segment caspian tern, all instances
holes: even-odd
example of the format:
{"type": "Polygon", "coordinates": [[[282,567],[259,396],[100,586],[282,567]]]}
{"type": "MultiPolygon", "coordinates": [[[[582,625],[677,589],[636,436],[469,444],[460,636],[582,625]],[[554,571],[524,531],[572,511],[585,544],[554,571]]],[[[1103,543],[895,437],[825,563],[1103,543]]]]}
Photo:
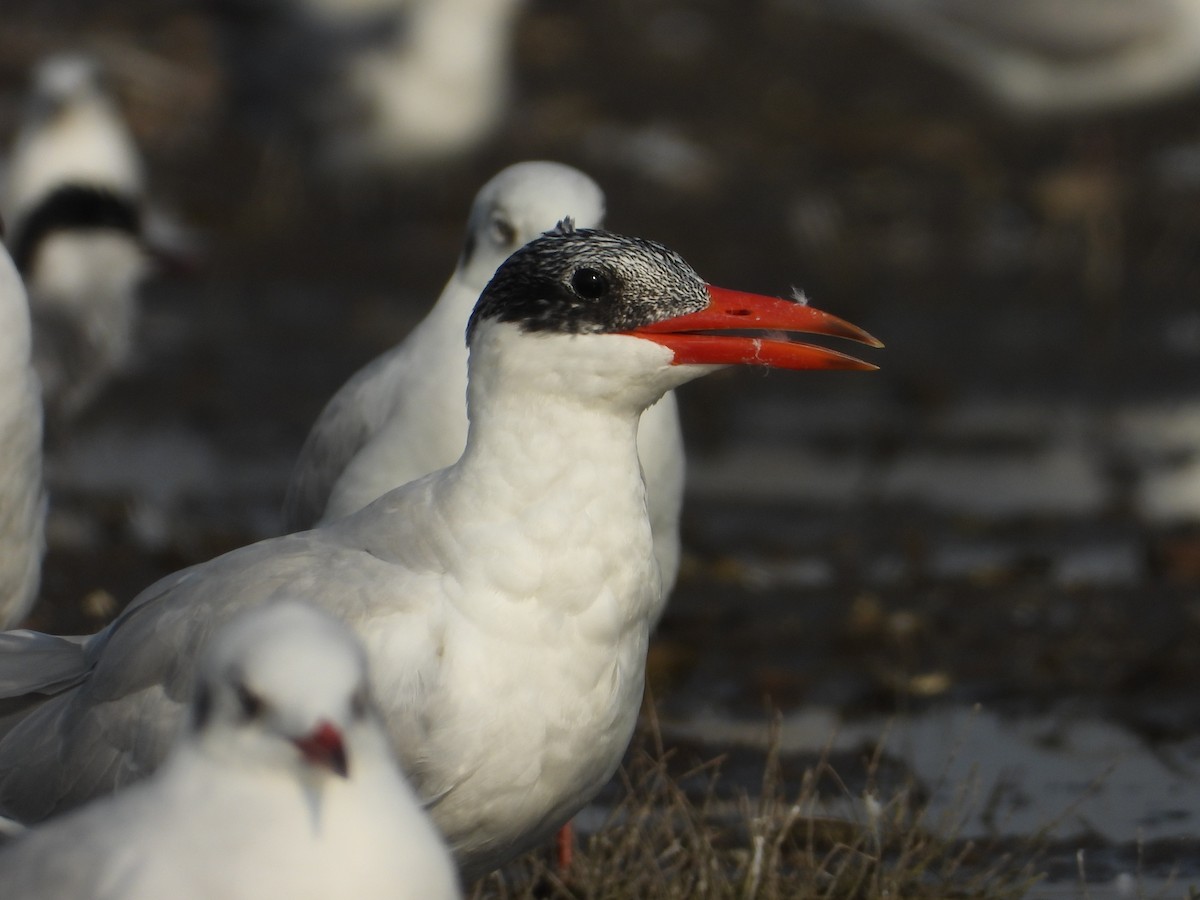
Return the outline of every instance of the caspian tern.
{"type": "MultiPolygon", "coordinates": [[[[309,528],[354,512],[394,488],[453,463],[461,454],[467,438],[467,348],[462,336],[476,300],[497,268],[512,252],[569,215],[580,228],[600,227],[605,211],[604,194],[586,174],[557,162],[531,161],[510,166],[491,179],[478,193],[469,215],[466,244],[455,271],[431,311],[405,340],[361,369],[330,400],[315,423],[297,460],[285,502],[285,527],[288,532],[309,528]]],[[[642,416],[638,437],[656,553],[664,583],[664,601],[674,586],[680,555],[679,521],[684,479],[683,445],[675,396],[670,391],[642,416]]]]}
{"type": "Polygon", "coordinates": [[[0,850],[0,879],[5,896],[25,900],[131,900],[149,898],[259,900],[346,897],[382,900],[451,900],[460,896],[450,853],[397,768],[368,688],[365,653],[357,639],[341,622],[307,605],[284,601],[238,615],[210,640],[199,666],[187,720],[169,757],[151,779],[31,830],[0,850]]]}
{"type": "Polygon", "coordinates": [[[3,202],[4,216],[11,229],[10,251],[28,287],[34,322],[34,353],[50,421],[68,419],[84,407],[114,375],[126,366],[132,353],[137,306],[137,289],[150,270],[149,257],[141,240],[144,179],[140,158],[129,131],[103,83],[97,65],[87,57],[67,53],[47,58],[35,69],[32,93],[7,167],[3,202]]]}
{"type": "Polygon", "coordinates": [[[709,332],[745,329],[816,332],[879,345],[861,329],[806,305],[708,286],[677,254],[656,243],[563,224],[510,255],[484,290],[469,322],[468,441],[455,465],[388,493],[359,512],[314,530],[263,541],[169,576],[142,592],[113,624],[85,642],[18,631],[0,637],[0,744],[0,812],[29,822],[146,775],[160,763],[193,685],[197,653],[212,630],[239,612],[287,596],[301,596],[342,618],[359,633],[371,663],[371,681],[402,767],[450,844],[465,883],[546,840],[598,791],[617,768],[638,717],[652,615],[662,602],[636,442],[638,418],[667,391],[726,364],[861,370],[875,367],[832,350],[774,338],[709,332]]]}
{"type": "Polygon", "coordinates": [[[25,617],[35,603],[39,589],[44,540],[45,499],[42,475],[42,402],[38,380],[32,364],[30,312],[23,283],[5,248],[0,244],[0,629],[13,627],[25,617]]]}

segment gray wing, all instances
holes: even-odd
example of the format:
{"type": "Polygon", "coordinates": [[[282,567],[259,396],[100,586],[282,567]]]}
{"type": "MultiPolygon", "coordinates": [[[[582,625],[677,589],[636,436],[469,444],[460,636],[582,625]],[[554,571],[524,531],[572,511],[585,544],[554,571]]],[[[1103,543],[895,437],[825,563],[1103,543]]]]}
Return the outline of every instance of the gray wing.
{"type": "Polygon", "coordinates": [[[30,693],[52,694],[81,680],[87,669],[83,646],[83,639],[48,635],[26,630],[0,633],[0,717],[3,713],[5,700],[18,698],[30,693]]]}
{"type": "MultiPolygon", "coordinates": [[[[167,577],[144,591],[113,624],[88,642],[83,651],[83,673],[61,662],[45,667],[48,676],[31,682],[60,677],[59,664],[79,683],[51,697],[28,695],[5,702],[23,703],[0,740],[0,812],[24,822],[36,821],[145,776],[161,762],[175,739],[192,692],[195,660],[211,632],[241,610],[286,598],[303,598],[324,608],[364,634],[373,615],[418,612],[428,607],[409,601],[404,579],[408,570],[367,551],[354,527],[323,529],[260,542],[167,577]]],[[[68,648],[54,644],[52,655],[66,657],[68,648]]],[[[421,619],[414,617],[412,627],[421,628],[421,619]]]]}
{"type": "Polygon", "coordinates": [[[378,357],[351,377],[327,404],[310,431],[301,450],[288,485],[283,512],[285,533],[314,527],[323,516],[335,483],[354,457],[391,415],[399,400],[387,386],[393,380],[392,373],[403,367],[402,345],[378,357]]]}

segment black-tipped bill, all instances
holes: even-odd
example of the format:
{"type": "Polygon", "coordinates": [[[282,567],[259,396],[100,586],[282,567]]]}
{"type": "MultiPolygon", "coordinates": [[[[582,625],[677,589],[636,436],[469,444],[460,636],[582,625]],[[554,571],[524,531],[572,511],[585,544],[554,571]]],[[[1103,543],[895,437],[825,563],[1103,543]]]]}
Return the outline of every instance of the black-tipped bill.
{"type": "Polygon", "coordinates": [[[325,768],[344,778],[348,776],[348,760],[342,735],[335,727],[327,722],[321,722],[310,734],[302,738],[293,739],[293,743],[299,750],[305,761],[312,765],[325,768]]]}

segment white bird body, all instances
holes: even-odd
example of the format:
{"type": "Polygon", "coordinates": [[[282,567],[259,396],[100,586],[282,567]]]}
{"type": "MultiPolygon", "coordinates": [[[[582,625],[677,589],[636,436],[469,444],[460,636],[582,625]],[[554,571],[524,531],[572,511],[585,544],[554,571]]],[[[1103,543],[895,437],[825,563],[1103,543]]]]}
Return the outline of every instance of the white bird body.
{"type": "Polygon", "coordinates": [[[134,142],[91,60],[73,55],[49,57],[36,70],[31,98],[8,164],[3,205],[13,238],[13,254],[28,287],[34,322],[34,356],[47,404],[54,416],[68,418],[86,405],[111,377],[127,365],[132,353],[138,288],[150,271],[150,260],[140,238],[140,206],[144,191],[144,173],[134,142]]]}
{"type": "Polygon", "coordinates": [[[267,5],[258,0],[210,0],[210,5],[224,13],[221,33],[232,70],[230,82],[254,127],[266,125],[286,141],[301,143],[320,169],[334,177],[397,173],[437,163],[472,150],[502,123],[509,104],[513,67],[512,41],[522,0],[281,0],[267,5]]]}
{"type": "Polygon", "coordinates": [[[448,850],[397,769],[381,726],[368,704],[358,716],[351,712],[354,695],[366,686],[363,653],[340,623],[299,604],[283,603],[239,618],[212,640],[218,647],[205,671],[177,747],[151,779],[31,831],[0,852],[0,876],[6,895],[31,900],[62,898],[241,900],[348,897],[384,900],[447,900],[460,896],[448,850]],[[344,742],[345,775],[305,760],[291,743],[319,727],[327,723],[344,742]],[[252,690],[265,704],[259,722],[247,722],[244,709],[223,707],[220,692],[234,687],[221,682],[238,677],[238,691],[252,690]]]}
{"type": "MultiPolygon", "coordinates": [[[[414,485],[427,507],[438,510],[439,529],[425,529],[420,555],[450,596],[448,628],[436,635],[446,694],[434,703],[458,709],[457,722],[445,731],[430,728],[410,750],[411,758],[459,756],[456,766],[429,779],[417,777],[454,846],[483,857],[483,872],[512,855],[501,845],[493,857],[494,835],[513,829],[530,835],[530,847],[548,838],[609,779],[629,742],[640,701],[650,620],[661,594],[635,449],[636,406],[605,410],[575,396],[554,396],[550,384],[535,406],[493,378],[473,398],[472,442],[447,478],[431,477],[414,485]],[[540,435],[533,444],[515,438],[533,429],[540,435]],[[553,593],[553,605],[533,600],[553,593]],[[459,573],[451,586],[442,571],[459,573]]],[[[511,335],[476,344],[474,353],[493,351],[515,383],[529,384],[546,360],[542,354],[503,345],[511,335]]],[[[580,365],[582,345],[546,369],[580,365]]],[[[394,637],[381,629],[367,644],[384,653],[394,637]]],[[[379,505],[389,506],[397,495],[389,494],[379,505]]],[[[404,683],[380,687],[404,692],[404,683]]]]}
{"type": "Polygon", "coordinates": [[[1013,111],[1028,115],[1064,115],[1100,112],[1150,102],[1200,87],[1200,3],[1192,0],[1007,0],[999,4],[988,0],[854,0],[838,12],[858,11],[884,26],[908,36],[918,48],[960,72],[1013,111]]]}
{"type": "Polygon", "coordinates": [[[31,330],[28,303],[22,282],[6,251],[0,246],[0,629],[12,627],[26,616],[36,601],[40,582],[41,563],[44,550],[44,522],[46,506],[42,476],[42,409],[39,383],[31,362],[31,330]]]}
{"type": "Polygon", "coordinates": [[[334,164],[377,169],[430,162],[462,152],[479,143],[500,124],[508,105],[512,65],[512,34],[521,0],[402,0],[405,21],[393,39],[347,58],[343,79],[348,95],[361,105],[362,127],[342,130],[334,135],[329,160],[334,164]]]}
{"type": "Polygon", "coordinates": [[[444,834],[466,882],[545,839],[590,799],[619,764],[639,711],[649,630],[662,595],[635,443],[639,415],[662,394],[722,363],[745,362],[801,367],[865,367],[855,359],[805,346],[718,336],[698,349],[696,329],[761,327],[748,317],[754,304],[771,303],[775,319],[760,326],[822,331],[869,340],[863,333],[807,306],[733,293],[735,311],[714,312],[717,293],[665,247],[599,232],[563,229],[534,241],[507,260],[481,298],[472,319],[468,442],[458,463],[387,494],[357,513],[314,530],[261,542],[168,577],[142,592],[116,622],[81,646],[66,639],[20,633],[0,636],[0,810],[18,819],[37,819],[149,773],[159,763],[192,685],[196,650],[213,626],[284,595],[305,597],[352,625],[368,650],[373,687],[402,767],[444,834]],[[663,334],[678,320],[686,335],[663,334]]]}
{"type": "MultiPolygon", "coordinates": [[[[572,400],[532,402],[525,386],[505,397],[505,384],[493,384],[473,425],[476,436],[458,465],[387,495],[360,513],[319,529],[252,545],[166,579],[144,592],[116,625],[92,639],[84,653],[99,659],[77,695],[68,693],[47,701],[0,741],[0,796],[17,819],[38,818],[86,800],[91,793],[144,777],[160,762],[191,686],[191,671],[175,659],[192,657],[210,622],[287,592],[315,598],[354,625],[372,660],[372,683],[406,772],[472,878],[548,838],[603,785],[615,770],[631,735],[640,701],[651,614],[661,596],[635,447],[637,408],[598,411],[572,400]],[[58,718],[71,723],[54,758],[27,751],[55,729],[58,718]],[[62,777],[80,771],[94,773],[102,782],[62,777]],[[119,698],[124,710],[104,709],[103,698],[119,698]],[[59,782],[60,798],[47,791],[45,779],[59,782]]],[[[515,353],[533,369],[542,369],[546,357],[525,347],[515,353]]],[[[665,360],[663,348],[628,338],[665,360]]],[[[571,348],[569,366],[580,365],[579,348],[571,348]]]]}
{"type": "MultiPolygon", "coordinates": [[[[340,518],[360,509],[388,491],[453,463],[462,453],[467,437],[466,393],[468,356],[464,333],[477,298],[497,268],[510,253],[569,216],[581,228],[599,227],[604,216],[604,197],[599,187],[583,173],[559,163],[523,162],[506,168],[479,191],[469,217],[467,246],[459,265],[431,310],[405,340],[364,367],[342,387],[318,417],[296,464],[285,504],[285,527],[291,532],[340,518]]],[[[664,585],[663,605],[675,583],[680,557],[679,521],[684,487],[685,457],[675,395],[670,392],[643,414],[638,432],[638,448],[645,479],[656,554],[664,585]]]]}

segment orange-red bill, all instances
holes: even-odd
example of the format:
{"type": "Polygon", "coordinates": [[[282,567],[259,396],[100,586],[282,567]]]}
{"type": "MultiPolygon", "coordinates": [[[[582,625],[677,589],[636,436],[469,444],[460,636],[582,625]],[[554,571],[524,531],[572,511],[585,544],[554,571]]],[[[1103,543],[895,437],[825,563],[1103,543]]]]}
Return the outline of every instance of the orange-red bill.
{"type": "Polygon", "coordinates": [[[703,334],[708,331],[763,330],[821,334],[849,339],[875,347],[883,347],[882,343],[857,326],[805,304],[711,286],[707,287],[711,303],[704,309],[640,327],[629,333],[670,348],[674,353],[673,364],[725,364],[756,365],[794,369],[828,369],[875,370],[877,366],[824,347],[761,336],[703,334]]]}

